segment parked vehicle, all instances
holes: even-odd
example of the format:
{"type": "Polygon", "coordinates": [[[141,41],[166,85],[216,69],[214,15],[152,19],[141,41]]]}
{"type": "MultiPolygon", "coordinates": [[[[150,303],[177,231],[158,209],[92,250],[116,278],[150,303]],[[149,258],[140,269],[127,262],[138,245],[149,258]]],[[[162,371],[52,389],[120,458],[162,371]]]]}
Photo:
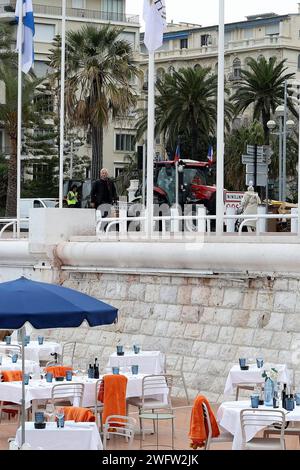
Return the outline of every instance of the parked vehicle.
{"type": "MultiPolygon", "coordinates": [[[[20,219],[25,219],[23,218],[29,219],[29,210],[33,208],[53,208],[58,207],[59,202],[58,199],[52,198],[22,198],[20,201],[20,219]]],[[[28,229],[29,227],[29,220],[27,221],[22,221],[20,224],[20,228],[23,229],[28,229]]]]}

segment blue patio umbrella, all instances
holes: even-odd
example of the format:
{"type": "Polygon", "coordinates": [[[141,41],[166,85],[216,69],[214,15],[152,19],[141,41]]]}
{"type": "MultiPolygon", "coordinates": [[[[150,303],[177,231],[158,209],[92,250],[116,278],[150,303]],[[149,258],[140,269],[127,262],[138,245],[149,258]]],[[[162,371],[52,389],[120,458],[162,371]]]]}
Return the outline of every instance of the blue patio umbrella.
{"type": "MultiPolygon", "coordinates": [[[[23,327],[27,321],[36,329],[44,329],[78,327],[85,321],[91,326],[97,326],[111,324],[117,320],[118,310],[112,306],[80,292],[67,288],[58,285],[34,281],[22,277],[16,280],[8,282],[0,283],[0,329],[21,329],[22,333],[22,370],[24,379],[25,361],[24,355],[25,339],[25,329],[23,327]]],[[[23,379],[22,390],[22,445],[25,441],[25,386],[23,379]]]]}

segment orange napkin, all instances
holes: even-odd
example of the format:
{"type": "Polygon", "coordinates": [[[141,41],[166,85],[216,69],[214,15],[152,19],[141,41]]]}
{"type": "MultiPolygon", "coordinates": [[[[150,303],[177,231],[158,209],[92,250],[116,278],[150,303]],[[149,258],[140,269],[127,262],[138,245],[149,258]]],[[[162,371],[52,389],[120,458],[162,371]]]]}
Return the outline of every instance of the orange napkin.
{"type": "Polygon", "coordinates": [[[65,420],[73,420],[76,422],[95,422],[95,417],[93,413],[88,409],[80,407],[67,406],[63,408],[64,410],[64,416],[65,420]]]}
{"type": "Polygon", "coordinates": [[[54,378],[59,377],[65,377],[66,373],[66,371],[73,371],[73,368],[70,366],[50,366],[46,368],[45,367],[45,371],[51,373],[52,373],[54,378]]]}
{"type": "Polygon", "coordinates": [[[0,375],[2,375],[2,380],[3,382],[22,381],[22,371],[20,370],[5,370],[0,372],[0,375]]]}

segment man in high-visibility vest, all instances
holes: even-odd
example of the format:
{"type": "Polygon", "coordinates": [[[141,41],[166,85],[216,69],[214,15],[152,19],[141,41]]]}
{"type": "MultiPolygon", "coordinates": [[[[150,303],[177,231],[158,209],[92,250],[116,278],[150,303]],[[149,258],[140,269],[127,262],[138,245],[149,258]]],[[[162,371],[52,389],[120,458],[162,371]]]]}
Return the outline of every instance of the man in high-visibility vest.
{"type": "Polygon", "coordinates": [[[73,185],[67,195],[67,203],[69,208],[74,208],[78,207],[78,198],[77,185],[73,185]]]}

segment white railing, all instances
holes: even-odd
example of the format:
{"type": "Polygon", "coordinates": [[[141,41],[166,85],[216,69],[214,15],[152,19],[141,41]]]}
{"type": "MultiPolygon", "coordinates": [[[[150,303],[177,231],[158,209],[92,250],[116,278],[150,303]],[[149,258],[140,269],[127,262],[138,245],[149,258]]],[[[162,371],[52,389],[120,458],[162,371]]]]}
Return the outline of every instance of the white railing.
{"type": "MultiPolygon", "coordinates": [[[[12,238],[17,238],[17,219],[15,218],[0,218],[0,239],[3,238],[3,234],[10,228],[12,227],[12,238]]],[[[29,219],[27,218],[24,218],[20,219],[20,222],[25,222],[25,220],[28,224],[29,219]]]]}

